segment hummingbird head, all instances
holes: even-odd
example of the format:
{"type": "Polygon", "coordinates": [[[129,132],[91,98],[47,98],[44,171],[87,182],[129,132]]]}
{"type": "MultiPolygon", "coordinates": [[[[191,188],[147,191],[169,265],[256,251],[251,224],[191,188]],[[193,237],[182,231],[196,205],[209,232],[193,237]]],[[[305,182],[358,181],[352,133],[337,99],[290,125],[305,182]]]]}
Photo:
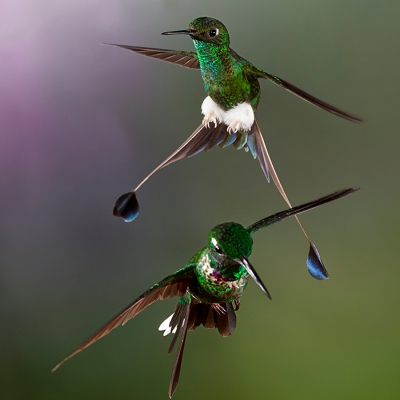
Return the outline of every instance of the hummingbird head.
{"type": "Polygon", "coordinates": [[[218,20],[208,17],[199,17],[192,21],[189,25],[188,29],[192,31],[191,37],[196,40],[213,43],[221,45],[225,45],[229,46],[229,42],[230,42],[228,30],[226,28],[223,23],[218,20]]]}
{"type": "Polygon", "coordinates": [[[226,28],[223,23],[215,19],[208,17],[199,17],[194,20],[189,24],[188,29],[184,30],[172,31],[162,33],[163,35],[186,34],[190,36],[195,42],[197,41],[210,43],[217,45],[224,45],[229,46],[229,42],[230,42],[228,30],[226,28]]]}
{"type": "Polygon", "coordinates": [[[231,222],[218,225],[212,229],[209,235],[208,247],[209,247],[211,255],[218,263],[223,265],[226,261],[233,262],[237,265],[241,265],[252,278],[264,293],[271,299],[271,296],[255,270],[248,260],[252,250],[253,241],[251,235],[248,230],[238,223],[231,222]]]}
{"type": "Polygon", "coordinates": [[[232,222],[228,223],[225,223],[218,225],[211,230],[208,239],[208,244],[212,255],[217,259],[222,257],[237,260],[249,257],[252,251],[253,240],[249,232],[241,225],[237,223],[232,222]]]}

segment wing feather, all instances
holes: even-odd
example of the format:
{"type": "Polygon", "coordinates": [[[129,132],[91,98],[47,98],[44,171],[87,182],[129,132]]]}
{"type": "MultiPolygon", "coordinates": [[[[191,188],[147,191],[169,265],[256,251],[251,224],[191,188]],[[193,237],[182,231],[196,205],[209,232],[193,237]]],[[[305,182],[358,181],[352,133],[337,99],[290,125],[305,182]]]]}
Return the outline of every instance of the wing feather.
{"type": "Polygon", "coordinates": [[[108,45],[123,48],[137,53],[142,55],[175,64],[186,68],[193,69],[199,69],[200,67],[198,58],[196,53],[194,52],[179,51],[166,49],[152,48],[133,46],[114,44],[105,44],[108,45]]]}
{"type": "Polygon", "coordinates": [[[358,123],[363,123],[364,121],[359,117],[340,109],[321,100],[308,93],[292,84],[276,76],[266,73],[265,77],[274,83],[295,95],[310,103],[331,113],[347,120],[358,123]]]}
{"type": "Polygon", "coordinates": [[[63,363],[98,340],[106,335],[119,325],[123,325],[130,319],[136,316],[147,307],[157,301],[184,295],[191,279],[194,276],[192,266],[188,265],[175,273],[167,277],[158,283],[154,285],[135,300],[114,317],[85,341],[76,349],[54,367],[52,371],[54,371],[60,367],[63,363]]]}
{"type": "Polygon", "coordinates": [[[364,121],[359,117],[340,109],[321,100],[303,90],[288,82],[274,75],[268,73],[256,67],[247,61],[242,58],[241,59],[243,62],[243,67],[248,73],[253,75],[258,78],[262,78],[267,79],[286,90],[306,101],[318,107],[323,109],[328,112],[350,121],[358,123],[363,123],[364,121]]]}

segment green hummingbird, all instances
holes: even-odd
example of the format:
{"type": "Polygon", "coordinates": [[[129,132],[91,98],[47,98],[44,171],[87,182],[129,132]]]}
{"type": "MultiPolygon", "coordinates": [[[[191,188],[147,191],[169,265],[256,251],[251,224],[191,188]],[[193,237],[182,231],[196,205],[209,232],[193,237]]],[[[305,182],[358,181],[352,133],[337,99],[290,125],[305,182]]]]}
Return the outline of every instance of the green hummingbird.
{"type": "MultiPolygon", "coordinates": [[[[270,176],[289,207],[292,207],[274,168],[256,119],[255,112],[260,99],[260,85],[258,79],[262,78],[267,79],[307,101],[331,113],[351,121],[361,123],[361,119],[326,103],[320,100],[282,79],[266,72],[255,66],[237,54],[230,46],[229,32],[222,22],[208,17],[200,17],[190,23],[188,29],[166,32],[162,35],[184,34],[192,37],[196,52],[191,52],[112,44],[143,55],[192,69],[200,69],[207,96],[201,107],[204,117],[201,124],[186,141],[154,170],[133,190],[120,196],[116,202],[113,211],[114,216],[122,217],[128,223],[137,217],[139,210],[136,192],[147,179],[160,169],[182,158],[192,156],[202,151],[206,151],[218,145],[223,148],[232,144],[237,149],[243,148],[250,151],[254,158],[258,158],[262,169],[268,181],[270,176]]],[[[328,278],[328,274],[316,248],[309,238],[297,217],[298,223],[309,243],[309,257],[318,259],[320,265],[318,279],[328,278]]]]}
{"type": "Polygon", "coordinates": [[[119,325],[123,325],[130,319],[158,300],[162,300],[178,296],[179,300],[173,314],[160,325],[159,330],[164,332],[164,336],[172,332],[175,333],[169,348],[168,355],[172,352],[181,332],[178,349],[173,368],[169,389],[169,398],[173,395],[178,385],[187,330],[193,330],[202,324],[205,328],[217,328],[222,337],[231,336],[236,326],[236,317],[235,313],[239,308],[241,299],[250,277],[254,280],[264,293],[271,299],[269,292],[248,259],[252,251],[253,240],[252,235],[259,230],[290,217],[343,197],[355,192],[359,188],[349,188],[332,193],[326,196],[299,206],[280,212],[265,218],[245,228],[240,224],[232,222],[224,223],[216,226],[209,232],[207,245],[194,255],[184,267],[154,285],[125,308],[53,368],[52,372],[57,369],[67,360],[104,336],[119,325]]]}

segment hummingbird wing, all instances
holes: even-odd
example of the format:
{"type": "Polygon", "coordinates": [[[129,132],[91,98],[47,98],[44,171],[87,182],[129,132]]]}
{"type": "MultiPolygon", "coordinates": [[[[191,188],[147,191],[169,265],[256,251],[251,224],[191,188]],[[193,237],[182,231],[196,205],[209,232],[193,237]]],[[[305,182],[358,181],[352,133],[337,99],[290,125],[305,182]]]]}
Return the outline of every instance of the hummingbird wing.
{"type": "Polygon", "coordinates": [[[114,44],[104,44],[130,50],[139,54],[160,60],[179,65],[186,68],[193,69],[199,69],[200,67],[198,58],[197,53],[193,52],[180,51],[164,49],[152,48],[133,46],[114,44]]]}
{"type": "Polygon", "coordinates": [[[359,190],[358,186],[353,188],[349,188],[336,191],[330,194],[312,201],[303,204],[277,213],[262,219],[254,223],[245,229],[252,235],[259,230],[281,221],[287,218],[310,210],[353,193],[359,190]]]}
{"type": "Polygon", "coordinates": [[[268,73],[258,68],[246,60],[245,59],[246,63],[243,67],[246,73],[253,74],[258,78],[262,78],[267,79],[288,91],[295,95],[312,104],[342,118],[346,119],[353,122],[360,123],[364,123],[363,119],[356,116],[340,109],[325,102],[317,98],[292,84],[274,75],[268,73]]]}
{"type": "MultiPolygon", "coordinates": [[[[281,195],[290,208],[293,208],[286,194],[274,168],[258,124],[256,118],[251,130],[251,134],[255,153],[260,163],[260,165],[267,179],[271,175],[272,179],[281,195]]],[[[296,220],[309,243],[309,253],[307,259],[307,265],[309,273],[316,279],[320,280],[330,278],[316,247],[311,241],[299,220],[296,214],[295,216],[296,220]]]]}
{"type": "Polygon", "coordinates": [[[52,369],[53,372],[60,367],[63,363],[107,334],[119,325],[123,325],[130,319],[136,316],[147,307],[157,301],[171,298],[177,296],[183,296],[185,293],[190,281],[194,276],[193,268],[191,263],[183,268],[154,285],[121,311],[107,323],[91,336],[76,349],[66,357],[52,369]]]}

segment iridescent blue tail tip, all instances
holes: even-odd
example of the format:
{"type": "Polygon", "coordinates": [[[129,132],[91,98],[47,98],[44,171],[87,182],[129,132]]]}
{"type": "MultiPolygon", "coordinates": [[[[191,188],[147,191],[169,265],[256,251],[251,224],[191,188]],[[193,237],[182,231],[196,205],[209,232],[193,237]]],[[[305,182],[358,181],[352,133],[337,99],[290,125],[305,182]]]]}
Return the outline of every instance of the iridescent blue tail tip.
{"type": "Polygon", "coordinates": [[[316,279],[321,280],[329,279],[329,275],[324,265],[317,249],[314,244],[310,241],[310,248],[309,253],[307,259],[307,265],[308,271],[312,277],[316,279]]]}
{"type": "Polygon", "coordinates": [[[114,206],[113,211],[114,216],[123,218],[125,222],[131,222],[138,216],[139,212],[139,205],[136,197],[136,193],[133,191],[124,194],[118,198],[114,206]]]}

